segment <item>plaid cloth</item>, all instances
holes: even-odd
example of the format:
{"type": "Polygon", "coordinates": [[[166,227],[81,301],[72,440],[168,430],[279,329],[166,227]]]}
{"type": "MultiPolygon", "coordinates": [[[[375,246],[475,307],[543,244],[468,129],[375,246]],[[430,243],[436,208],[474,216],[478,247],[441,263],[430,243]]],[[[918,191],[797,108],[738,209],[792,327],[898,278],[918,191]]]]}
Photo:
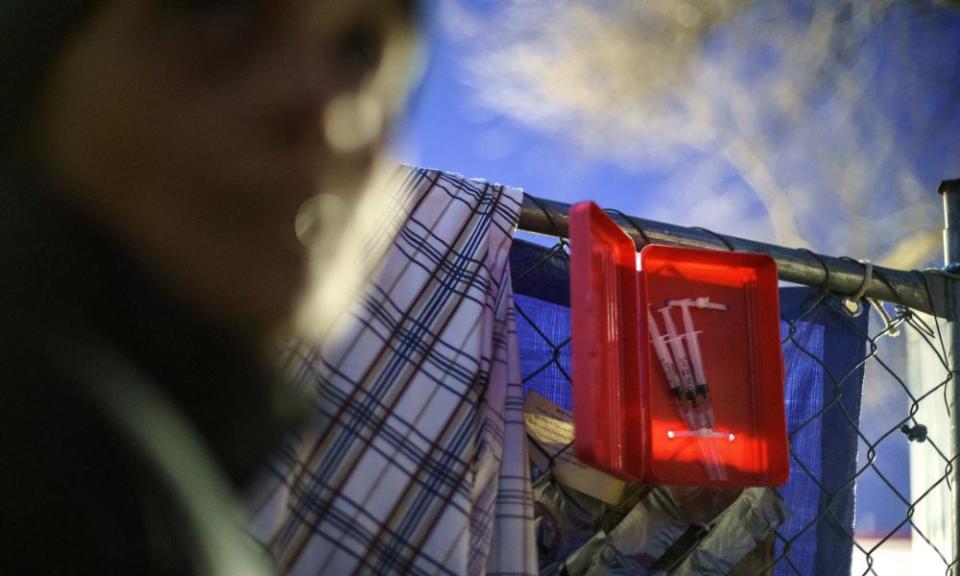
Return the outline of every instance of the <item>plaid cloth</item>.
{"type": "Polygon", "coordinates": [[[271,467],[272,479],[251,521],[254,534],[272,550],[281,572],[288,574],[533,574],[537,569],[515,322],[508,254],[519,215],[522,193],[518,190],[430,170],[399,168],[397,194],[409,214],[359,307],[344,320],[342,335],[322,349],[300,342],[289,352],[298,380],[316,393],[314,424],[288,443],[271,467]]]}

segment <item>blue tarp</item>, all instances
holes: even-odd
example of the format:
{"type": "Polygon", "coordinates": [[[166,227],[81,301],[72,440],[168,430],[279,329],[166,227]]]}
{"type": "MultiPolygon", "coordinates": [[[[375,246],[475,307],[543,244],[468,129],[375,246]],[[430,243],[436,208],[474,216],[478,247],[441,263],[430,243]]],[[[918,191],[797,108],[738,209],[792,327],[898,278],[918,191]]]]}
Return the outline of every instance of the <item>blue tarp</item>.
{"type": "MultiPolygon", "coordinates": [[[[811,288],[785,288],[780,290],[783,345],[786,368],[786,411],[792,451],[790,481],[779,490],[791,510],[790,520],[778,530],[775,555],[784,557],[773,570],[776,575],[815,574],[850,574],[854,512],[854,482],[859,418],[868,315],[851,317],[834,303],[821,301],[819,290],[811,288]]],[[[566,409],[572,408],[569,288],[568,262],[563,253],[516,240],[510,256],[517,307],[521,365],[525,392],[535,391],[566,409]]]]}

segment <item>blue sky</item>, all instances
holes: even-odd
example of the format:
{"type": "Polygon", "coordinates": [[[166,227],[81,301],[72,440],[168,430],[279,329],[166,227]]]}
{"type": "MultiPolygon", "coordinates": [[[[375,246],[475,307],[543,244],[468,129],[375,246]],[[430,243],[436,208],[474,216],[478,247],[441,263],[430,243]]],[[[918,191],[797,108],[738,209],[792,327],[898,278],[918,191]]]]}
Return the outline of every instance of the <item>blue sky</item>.
{"type": "MultiPolygon", "coordinates": [[[[915,11],[894,7],[847,56],[850,67],[859,70],[875,66],[876,72],[865,72],[863,105],[851,112],[838,107],[830,98],[838,83],[827,81],[824,89],[810,95],[809,128],[784,132],[776,113],[759,116],[772,153],[767,163],[789,195],[806,242],[817,251],[879,260],[900,237],[940,226],[936,192],[939,180],[960,175],[960,149],[954,135],[960,131],[960,16],[960,11],[937,8],[915,11]],[[821,168],[826,158],[861,147],[857,180],[870,189],[868,203],[861,199],[842,209],[823,210],[839,177],[821,168]],[[856,213],[874,220],[886,232],[873,234],[840,217],[856,213]],[[900,159],[912,172],[907,183],[898,171],[900,159]],[[893,134],[893,146],[881,147],[893,134]]],[[[566,202],[591,199],[605,206],[653,219],[709,228],[762,240],[777,240],[777,230],[767,216],[767,206],[747,181],[718,154],[688,152],[667,163],[640,157],[627,150],[620,159],[598,153],[561,128],[535,126],[483,105],[468,71],[470,59],[501,47],[509,35],[498,28],[509,1],[500,0],[435,0],[427,3],[430,55],[425,77],[400,132],[395,154],[401,160],[524,188],[528,193],[566,202]],[[447,21],[452,7],[473,16],[482,30],[477,36],[455,38],[447,21]]],[[[783,59],[759,41],[746,47],[751,57],[734,60],[740,80],[756,75],[758,90],[768,90],[763,74],[783,59]]],[[[727,36],[747,35],[768,16],[755,9],[742,17],[727,36]]],[[[716,33],[705,45],[706,60],[720,58],[730,39],[716,33]]],[[[531,6],[563,4],[554,2],[514,2],[531,6]]],[[[758,92],[758,105],[772,100],[767,94],[758,92]]],[[[718,87],[716,99],[725,97],[718,87]]]]}
{"type": "MultiPolygon", "coordinates": [[[[452,40],[435,16],[429,20],[429,60],[423,81],[410,108],[410,114],[400,129],[394,155],[402,161],[523,188],[527,193],[560,201],[569,202],[591,199],[605,206],[623,209],[635,209],[639,206],[630,199],[640,190],[664,180],[665,172],[640,173],[587,155],[574,143],[526,126],[487,109],[477,103],[464,76],[464,63],[475,48],[452,40]]],[[[479,8],[494,2],[475,2],[479,8]]]]}

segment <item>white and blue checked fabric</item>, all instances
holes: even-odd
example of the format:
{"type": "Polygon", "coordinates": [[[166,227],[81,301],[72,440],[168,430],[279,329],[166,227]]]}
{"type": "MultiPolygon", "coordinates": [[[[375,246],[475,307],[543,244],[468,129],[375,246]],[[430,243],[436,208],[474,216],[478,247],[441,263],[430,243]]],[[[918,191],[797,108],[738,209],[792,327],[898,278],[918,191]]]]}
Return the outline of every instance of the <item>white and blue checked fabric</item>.
{"type": "Polygon", "coordinates": [[[522,409],[523,400],[508,254],[520,213],[522,191],[435,171],[400,167],[396,197],[401,198],[408,215],[359,307],[344,320],[342,335],[322,349],[300,342],[289,352],[299,380],[316,394],[313,424],[290,441],[271,465],[271,480],[251,523],[256,536],[271,549],[282,574],[534,574],[537,568],[532,507],[522,409]]]}

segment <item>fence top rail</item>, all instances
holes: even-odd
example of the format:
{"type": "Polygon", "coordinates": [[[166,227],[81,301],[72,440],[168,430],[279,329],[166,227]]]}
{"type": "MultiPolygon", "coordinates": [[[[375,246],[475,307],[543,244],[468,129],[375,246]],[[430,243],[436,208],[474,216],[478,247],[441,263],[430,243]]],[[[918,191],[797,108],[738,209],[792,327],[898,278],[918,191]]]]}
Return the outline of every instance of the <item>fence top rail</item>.
{"type": "MultiPolygon", "coordinates": [[[[856,260],[822,255],[803,249],[789,248],[715,233],[706,229],[678,226],[624,215],[610,210],[609,215],[640,247],[648,242],[695,248],[729,250],[764,253],[776,259],[780,280],[813,286],[821,286],[838,295],[852,295],[860,292],[865,280],[866,266],[856,260]]],[[[949,319],[953,316],[946,302],[947,278],[938,271],[906,271],[874,266],[871,277],[862,292],[863,296],[902,305],[949,319]]],[[[568,224],[570,205],[525,194],[519,224],[520,229],[529,232],[568,238],[568,224]]]]}

